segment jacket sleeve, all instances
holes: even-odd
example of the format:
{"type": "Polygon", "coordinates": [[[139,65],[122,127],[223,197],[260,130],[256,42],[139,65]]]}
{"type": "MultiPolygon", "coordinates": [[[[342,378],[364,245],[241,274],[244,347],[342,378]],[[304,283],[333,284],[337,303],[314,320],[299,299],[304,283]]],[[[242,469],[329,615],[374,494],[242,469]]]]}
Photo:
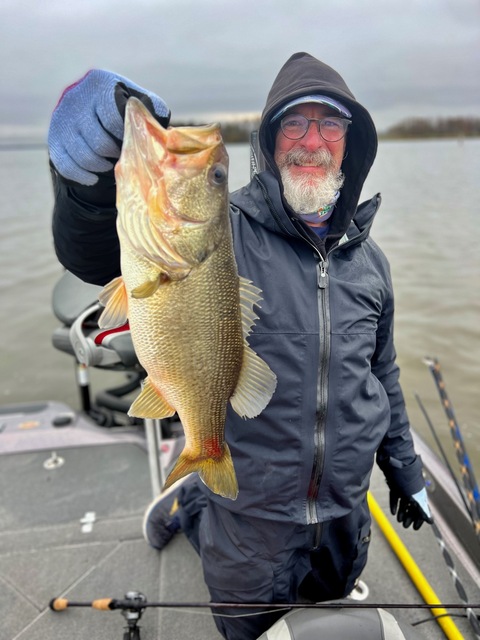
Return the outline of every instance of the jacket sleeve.
{"type": "Polygon", "coordinates": [[[377,452],[377,463],[384,473],[389,487],[393,487],[403,495],[409,496],[425,487],[422,472],[422,465],[420,457],[416,455],[415,451],[403,394],[399,381],[400,370],[396,362],[396,354],[393,337],[394,311],[393,290],[390,282],[388,299],[384,307],[378,326],[376,351],[372,360],[372,371],[381,383],[385,390],[389,399],[391,415],[390,427],[377,452]]]}
{"type": "Polygon", "coordinates": [[[120,274],[120,255],[119,242],[116,229],[115,182],[112,172],[101,175],[96,185],[87,187],[65,180],[51,164],[51,172],[53,184],[54,204],[52,228],[55,251],[60,262],[65,268],[84,281],[95,285],[104,285],[120,274]]]}

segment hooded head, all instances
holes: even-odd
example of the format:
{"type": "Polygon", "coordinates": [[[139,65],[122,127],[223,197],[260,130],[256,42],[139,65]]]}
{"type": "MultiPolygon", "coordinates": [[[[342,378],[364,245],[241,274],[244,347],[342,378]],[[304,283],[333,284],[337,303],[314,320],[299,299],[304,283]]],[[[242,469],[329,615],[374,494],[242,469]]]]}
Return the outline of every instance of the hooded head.
{"type": "Polygon", "coordinates": [[[343,235],[355,212],[364,182],[373,163],[377,148],[377,136],[374,124],[367,110],[357,101],[341,76],[332,68],[306,53],[300,52],[291,56],[280,70],[271,87],[262,116],[259,132],[259,144],[267,166],[278,178],[281,184],[280,174],[274,159],[275,138],[280,124],[281,116],[301,98],[308,101],[308,96],[316,96],[313,101],[317,101],[320,95],[325,104],[345,117],[351,114],[346,140],[345,154],[341,168],[345,179],[332,221],[331,232],[335,235],[343,235]]]}

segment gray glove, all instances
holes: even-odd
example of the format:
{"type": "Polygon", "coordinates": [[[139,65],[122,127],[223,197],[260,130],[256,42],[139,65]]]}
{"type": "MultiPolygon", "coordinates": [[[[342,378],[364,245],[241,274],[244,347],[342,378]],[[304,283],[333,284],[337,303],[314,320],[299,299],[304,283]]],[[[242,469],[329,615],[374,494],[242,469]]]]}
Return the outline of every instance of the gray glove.
{"type": "Polygon", "coordinates": [[[48,137],[50,158],[57,172],[66,179],[87,186],[98,183],[98,174],[112,171],[115,163],[119,156],[123,139],[125,107],[129,97],[134,96],[141,100],[163,126],[168,126],[170,111],[162,99],[125,78],[112,72],[94,69],[90,71],[81,79],[65,89],[52,115],[48,137]]]}

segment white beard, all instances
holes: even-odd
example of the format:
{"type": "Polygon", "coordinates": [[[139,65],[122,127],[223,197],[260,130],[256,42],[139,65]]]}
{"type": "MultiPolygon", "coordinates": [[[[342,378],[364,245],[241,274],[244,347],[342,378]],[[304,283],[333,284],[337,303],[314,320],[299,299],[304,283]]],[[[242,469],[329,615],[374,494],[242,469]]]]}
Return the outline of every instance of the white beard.
{"type": "Polygon", "coordinates": [[[337,170],[333,164],[331,155],[328,150],[323,149],[310,153],[301,149],[296,149],[280,155],[277,161],[283,184],[285,198],[294,211],[300,214],[311,213],[320,210],[334,201],[337,193],[344,184],[344,176],[341,171],[337,170]],[[324,167],[326,171],[324,175],[320,176],[307,175],[298,177],[291,174],[290,165],[301,165],[303,164],[311,164],[324,167]]]}

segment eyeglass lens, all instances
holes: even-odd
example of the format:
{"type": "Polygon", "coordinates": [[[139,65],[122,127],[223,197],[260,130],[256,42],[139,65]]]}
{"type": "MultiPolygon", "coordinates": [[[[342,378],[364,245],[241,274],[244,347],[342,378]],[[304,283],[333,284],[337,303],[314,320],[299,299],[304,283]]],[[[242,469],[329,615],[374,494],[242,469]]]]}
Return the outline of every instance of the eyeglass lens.
{"type": "Polygon", "coordinates": [[[338,141],[344,137],[349,122],[345,119],[334,117],[329,117],[321,119],[309,119],[302,115],[298,114],[290,114],[282,119],[281,126],[283,132],[285,136],[291,139],[299,139],[305,136],[307,132],[311,122],[317,122],[320,134],[324,140],[331,142],[338,141]]]}

